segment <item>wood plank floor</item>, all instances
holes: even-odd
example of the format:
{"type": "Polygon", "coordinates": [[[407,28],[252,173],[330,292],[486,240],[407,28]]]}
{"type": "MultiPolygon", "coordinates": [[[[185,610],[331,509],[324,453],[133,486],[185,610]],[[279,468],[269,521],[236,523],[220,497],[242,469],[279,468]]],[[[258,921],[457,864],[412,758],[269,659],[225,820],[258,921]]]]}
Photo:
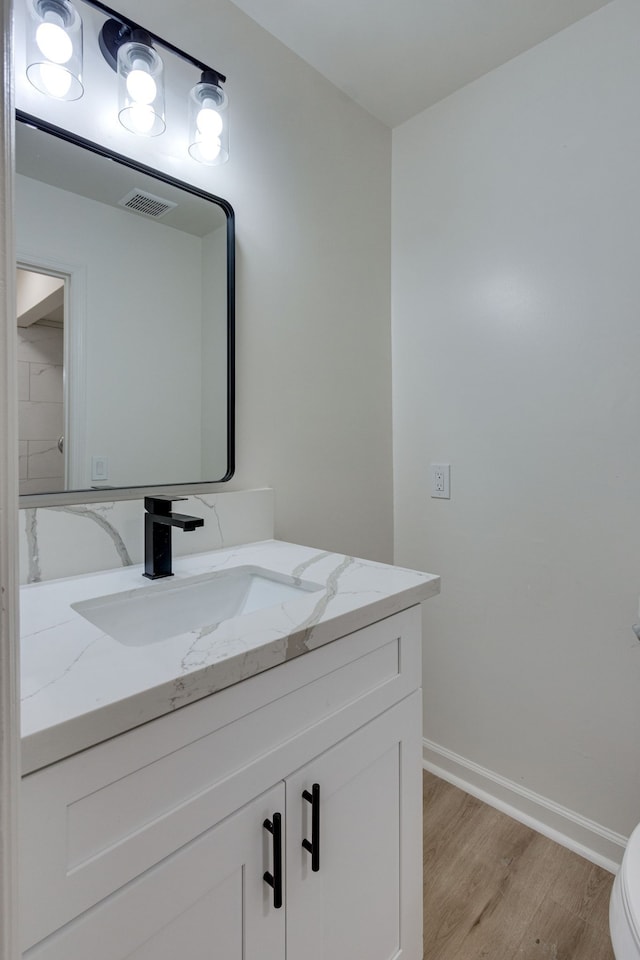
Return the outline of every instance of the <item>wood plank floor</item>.
{"type": "Polygon", "coordinates": [[[608,902],[613,879],[612,875],[507,816],[425,771],[424,776],[424,960],[614,960],[608,932],[608,902]]]}

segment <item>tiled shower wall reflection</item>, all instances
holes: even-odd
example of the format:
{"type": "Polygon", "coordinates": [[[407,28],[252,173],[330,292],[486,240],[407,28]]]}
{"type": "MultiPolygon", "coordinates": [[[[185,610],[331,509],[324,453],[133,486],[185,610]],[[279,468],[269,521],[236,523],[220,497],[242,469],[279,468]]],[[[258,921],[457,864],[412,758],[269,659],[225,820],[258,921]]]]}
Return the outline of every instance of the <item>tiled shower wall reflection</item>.
{"type": "Polygon", "coordinates": [[[31,327],[18,327],[19,453],[19,492],[23,495],[64,490],[64,456],[57,444],[64,431],[63,394],[63,327],[34,323],[31,327]]]}

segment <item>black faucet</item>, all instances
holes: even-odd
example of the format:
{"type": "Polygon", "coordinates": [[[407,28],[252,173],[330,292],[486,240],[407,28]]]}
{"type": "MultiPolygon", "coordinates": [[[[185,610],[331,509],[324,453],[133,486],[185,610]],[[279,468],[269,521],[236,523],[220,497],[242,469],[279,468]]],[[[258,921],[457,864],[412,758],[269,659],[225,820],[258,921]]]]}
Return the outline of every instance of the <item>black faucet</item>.
{"type": "Polygon", "coordinates": [[[204,525],[204,519],[171,512],[172,502],[187,499],[183,497],[154,496],[144,498],[145,508],[145,570],[143,575],[151,580],[172,576],[171,528],[174,526],[188,532],[204,525]]]}

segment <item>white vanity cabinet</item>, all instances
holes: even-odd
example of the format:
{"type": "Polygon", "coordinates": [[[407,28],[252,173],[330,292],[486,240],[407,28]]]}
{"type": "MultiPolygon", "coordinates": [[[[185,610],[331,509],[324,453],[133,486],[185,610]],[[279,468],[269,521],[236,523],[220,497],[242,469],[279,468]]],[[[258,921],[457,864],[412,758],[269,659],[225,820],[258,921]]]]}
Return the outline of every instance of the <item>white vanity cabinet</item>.
{"type": "Polygon", "coordinates": [[[206,960],[213,957],[229,960],[268,960],[285,957],[285,925],[283,911],[269,909],[262,877],[264,854],[261,830],[263,820],[273,808],[284,808],[284,786],[279,784],[172,855],[27,952],[23,956],[53,960],[87,959],[95,960],[177,960],[206,960]]]}
{"type": "Polygon", "coordinates": [[[418,731],[421,723],[421,695],[415,694],[335,746],[286,780],[287,824],[287,957],[314,960],[361,957],[370,960],[422,960],[422,899],[421,774],[418,731]],[[302,838],[312,838],[311,810],[301,793],[311,792],[314,782],[320,786],[320,859],[318,872],[313,872],[311,854],[302,846],[302,838]],[[403,844],[403,830],[412,836],[403,844]]]}
{"type": "Polygon", "coordinates": [[[413,607],[32,774],[23,779],[22,832],[23,956],[29,960],[174,960],[352,960],[422,960],[421,703],[420,610],[413,607]],[[281,853],[282,906],[264,875],[277,880],[277,853],[281,853]],[[278,848],[272,827],[280,815],[281,842],[278,848]]]}

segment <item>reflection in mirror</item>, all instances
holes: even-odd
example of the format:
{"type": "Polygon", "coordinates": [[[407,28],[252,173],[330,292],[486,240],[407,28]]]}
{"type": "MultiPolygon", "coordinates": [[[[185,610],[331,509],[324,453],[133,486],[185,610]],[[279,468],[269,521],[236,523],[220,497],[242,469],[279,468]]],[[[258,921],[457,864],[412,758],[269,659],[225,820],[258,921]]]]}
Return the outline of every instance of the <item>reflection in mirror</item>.
{"type": "Polygon", "coordinates": [[[20,442],[19,455],[20,470],[19,491],[22,496],[43,489],[50,491],[63,491],[66,486],[64,451],[64,405],[63,380],[65,279],[59,276],[28,270],[19,266],[16,272],[16,287],[20,442]]]}
{"type": "Polygon", "coordinates": [[[20,407],[21,494],[74,490],[207,482],[228,479],[233,470],[233,212],[227,203],[91,145],[71,141],[61,132],[18,122],[16,133],[16,225],[20,407]]]}

